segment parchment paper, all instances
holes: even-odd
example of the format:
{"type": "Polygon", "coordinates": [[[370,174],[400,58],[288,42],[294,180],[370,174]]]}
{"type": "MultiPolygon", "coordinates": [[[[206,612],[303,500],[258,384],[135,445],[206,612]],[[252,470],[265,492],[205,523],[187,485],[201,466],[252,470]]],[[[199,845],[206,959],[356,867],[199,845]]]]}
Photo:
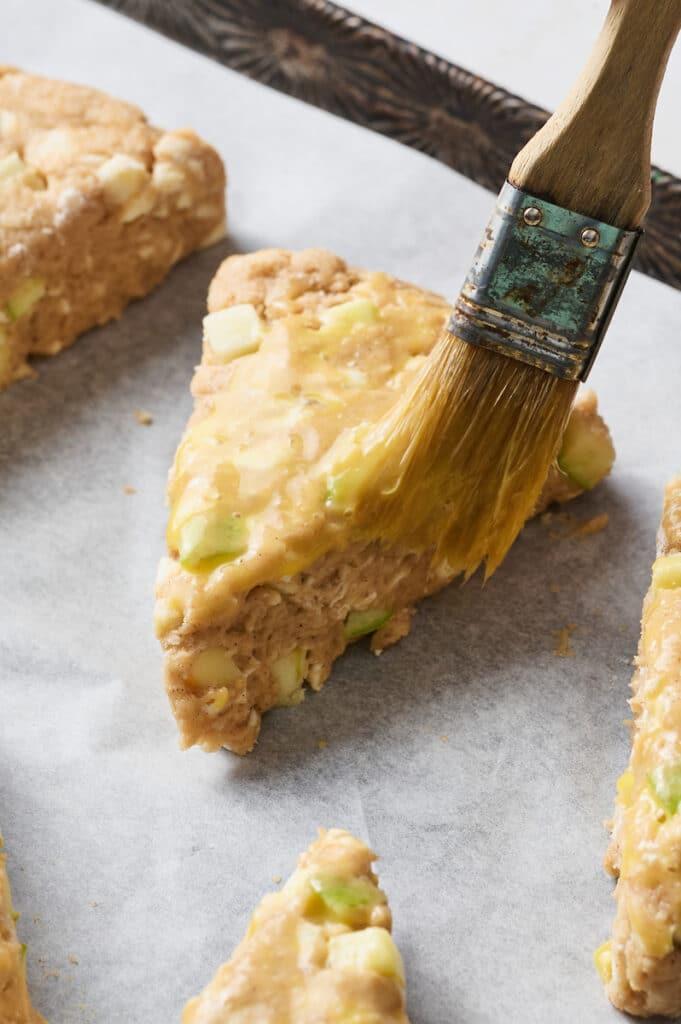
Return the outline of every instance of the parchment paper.
{"type": "MultiPolygon", "coordinates": [[[[376,847],[408,973],[413,1024],[614,1022],[591,964],[592,949],[607,936],[613,907],[600,865],[614,784],[627,756],[626,697],[664,483],[679,468],[680,294],[634,274],[593,378],[620,455],[610,483],[571,506],[575,520],[532,524],[491,583],[454,587],[420,608],[412,637],[377,660],[361,645],[341,660],[325,690],[296,709],[268,714],[258,749],[248,758],[180,751],[160,680],[160,656],[150,625],[153,578],[163,546],[165,476],[190,407],[187,382],[200,351],[200,322],[209,278],[227,252],[268,246],[326,245],[352,260],[455,294],[491,207],[491,197],[435,162],[239,78],[99,7],[74,0],[3,0],[0,61],[94,84],[138,102],[163,126],[192,125],[220,148],[230,169],[231,240],[182,264],[156,293],[40,369],[39,379],[0,395],[0,813],[36,1004],[53,1024],[169,1024],[240,939],[252,908],[278,875],[286,876],[320,824],[349,827],[376,847]],[[604,511],[611,517],[608,529],[587,539],[566,538],[574,525],[604,511]],[[555,657],[555,631],[574,623],[574,657],[555,657]],[[141,427],[133,414],[139,407],[153,413],[153,425],[141,427]]],[[[436,2],[419,4],[423,19],[444,19],[452,37],[463,2],[445,14],[436,2]]],[[[496,39],[511,84],[512,58],[496,39]]],[[[360,8],[380,18],[380,1],[360,8]]]]}

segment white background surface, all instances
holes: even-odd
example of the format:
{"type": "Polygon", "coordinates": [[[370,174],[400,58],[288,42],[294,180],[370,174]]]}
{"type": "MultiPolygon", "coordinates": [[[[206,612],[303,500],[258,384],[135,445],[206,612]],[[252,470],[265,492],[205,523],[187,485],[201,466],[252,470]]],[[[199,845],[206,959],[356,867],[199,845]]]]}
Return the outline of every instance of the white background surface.
{"type": "MultiPolygon", "coordinates": [[[[255,85],[92,4],[74,0],[1,0],[0,61],[95,85],[137,102],[161,125],[191,125],[220,148],[230,171],[231,242],[185,263],[152,297],[41,368],[39,379],[0,396],[0,807],[36,1003],[53,1024],[163,1024],[178,1019],[183,1002],[202,987],[240,938],[250,911],[276,875],[286,875],[319,824],[349,826],[376,847],[408,970],[413,1024],[616,1021],[591,966],[591,950],[606,936],[612,911],[609,882],[599,869],[614,782],[626,759],[625,700],[665,479],[680,468],[681,294],[634,274],[593,378],[619,451],[612,481],[571,509],[580,520],[607,510],[611,528],[586,540],[554,540],[545,526],[531,525],[491,584],[451,589],[422,608],[412,637],[378,660],[357,647],[338,666],[325,691],[294,711],[269,715],[256,753],[243,761],[227,754],[180,753],[160,682],[160,657],[150,628],[152,580],[163,543],[165,474],[190,407],[187,383],[200,351],[199,328],[207,283],[225,252],[271,245],[326,245],[359,264],[383,268],[452,295],[458,288],[492,204],[490,195],[429,159],[255,85]],[[555,659],[553,630],[576,622],[574,659],[555,659]],[[152,410],[155,424],[143,429],[132,416],[138,406],[152,410]]],[[[524,3],[521,11],[503,2],[364,0],[354,8],[543,105],[555,104],[575,72],[605,7],[600,2],[524,3]]],[[[681,174],[681,141],[677,132],[681,59],[678,51],[664,92],[654,149],[659,164],[681,174]]]]}

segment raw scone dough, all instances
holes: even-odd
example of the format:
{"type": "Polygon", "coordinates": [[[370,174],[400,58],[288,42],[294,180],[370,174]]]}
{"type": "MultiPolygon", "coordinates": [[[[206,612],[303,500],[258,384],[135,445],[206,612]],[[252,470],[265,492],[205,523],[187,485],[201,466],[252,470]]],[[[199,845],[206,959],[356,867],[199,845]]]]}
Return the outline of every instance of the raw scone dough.
{"type": "MultiPolygon", "coordinates": [[[[272,707],[302,701],[305,681],[317,690],[348,643],[368,633],[377,651],[407,634],[414,604],[458,575],[456,568],[435,559],[434,554],[356,538],[351,533],[353,487],[370,469],[362,457],[361,438],[421,368],[447,319],[449,306],[440,297],[381,273],[355,270],[327,251],[268,251],[226,259],[212,282],[204,328],[203,359],[192,384],[197,406],[177,453],[170,480],[169,556],[161,565],[157,589],[156,627],[165,651],[167,688],[185,745],[199,743],[211,751],[224,745],[241,754],[253,748],[263,712],[272,707]]],[[[595,396],[587,393],[576,403],[569,428],[565,465],[576,467],[576,477],[552,469],[541,503],[570,498],[608,473],[614,455],[608,432],[597,412],[595,396]]]]}
{"type": "Polygon", "coordinates": [[[639,1016],[681,1016],[681,476],[668,484],[658,542],[658,557],[653,566],[651,585],[644,603],[640,645],[632,684],[633,740],[629,765],[619,781],[612,840],[605,865],[618,879],[615,895],[617,910],[612,939],[597,951],[596,962],[611,1000],[618,1008],[639,1016]]]}
{"type": "Polygon", "coordinates": [[[80,333],[119,315],[129,300],[147,294],[183,256],[222,237],[225,223],[225,172],[218,154],[191,131],[164,132],[150,125],[139,109],[93,89],[0,67],[0,388],[33,373],[27,360],[33,355],[52,355],[71,344],[80,333]]]}
{"type": "Polygon", "coordinates": [[[405,1006],[405,976],[400,954],[390,934],[391,917],[385,894],[380,890],[371,866],[375,856],[363,843],[344,830],[334,829],[324,832],[300,859],[298,868],[279,892],[266,896],[256,910],[244,939],[200,996],[187,1003],[181,1024],[403,1024],[408,1024],[405,1006]]]}
{"type": "Polygon", "coordinates": [[[17,915],[13,908],[9,880],[6,872],[5,855],[2,851],[2,837],[0,837],[0,1024],[44,1024],[43,1018],[32,1006],[28,991],[26,979],[26,949],[18,940],[16,930],[17,915]]]}

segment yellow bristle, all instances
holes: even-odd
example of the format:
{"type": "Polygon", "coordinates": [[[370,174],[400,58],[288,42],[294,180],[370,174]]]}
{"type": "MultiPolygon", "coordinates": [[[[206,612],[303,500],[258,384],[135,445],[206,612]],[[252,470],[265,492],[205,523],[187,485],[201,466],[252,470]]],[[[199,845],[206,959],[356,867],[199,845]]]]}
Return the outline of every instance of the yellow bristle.
{"type": "MultiPolygon", "coordinates": [[[[423,550],[430,548],[454,570],[470,576],[482,562],[488,576],[499,565],[535,504],[565,428],[578,384],[487,349],[477,348],[445,332],[417,378],[386,416],[359,441],[361,461],[346,474],[356,485],[353,523],[361,534],[423,550]]],[[[650,202],[650,142],[656,101],[666,62],[681,25],[681,10],[677,0],[643,3],[639,0],[614,0],[584,70],[565,101],[516,157],[509,172],[509,185],[576,213],[626,230],[640,227],[650,202]]],[[[474,289],[491,273],[492,262],[488,251],[474,289]]],[[[496,344],[502,347],[512,340],[498,327],[496,344]]],[[[546,273],[546,263],[537,261],[537,278],[546,273]]],[[[570,285],[569,274],[564,281],[554,277],[556,287],[570,285]]],[[[487,233],[482,249],[494,241],[487,233]]],[[[493,318],[484,330],[492,332],[493,318]]]]}
{"type": "Polygon", "coordinates": [[[445,331],[414,383],[366,439],[362,449],[373,472],[365,477],[355,506],[356,524],[361,533],[421,549],[432,548],[454,568],[469,577],[483,561],[487,577],[497,568],[535,505],[564,431],[578,383],[557,379],[546,372],[523,363],[468,344],[445,331]]]}

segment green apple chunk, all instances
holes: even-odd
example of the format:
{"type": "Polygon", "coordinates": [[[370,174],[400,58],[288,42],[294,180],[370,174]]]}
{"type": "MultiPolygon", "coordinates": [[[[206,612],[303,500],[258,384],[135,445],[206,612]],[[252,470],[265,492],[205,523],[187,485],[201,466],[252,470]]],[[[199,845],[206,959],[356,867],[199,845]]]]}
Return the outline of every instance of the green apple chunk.
{"type": "Polygon", "coordinates": [[[346,513],[352,510],[356,505],[359,497],[371,484],[380,466],[382,450],[380,446],[373,446],[367,452],[362,445],[362,438],[366,433],[366,423],[350,429],[339,438],[334,461],[326,478],[326,490],[325,501],[327,506],[334,511],[346,513]]]}
{"type": "Polygon", "coordinates": [[[669,555],[658,558],[653,565],[652,573],[653,585],[659,589],[673,589],[681,587],[681,553],[677,552],[669,555]]]}
{"type": "Polygon", "coordinates": [[[12,294],[6,304],[6,311],[11,320],[15,321],[29,312],[42,297],[45,292],[45,282],[39,278],[27,278],[12,294]]]}
{"type": "Polygon", "coordinates": [[[357,501],[357,497],[370,474],[371,468],[369,462],[363,464],[355,465],[327,477],[326,498],[326,504],[335,511],[346,512],[353,509],[357,501]]]}
{"type": "Polygon", "coordinates": [[[277,688],[278,706],[291,706],[300,703],[304,698],[304,692],[302,688],[305,666],[304,652],[302,648],[298,647],[274,661],[271,669],[277,688]]]}
{"type": "Polygon", "coordinates": [[[659,766],[648,777],[649,786],[658,801],[670,815],[676,814],[681,803],[681,761],[675,764],[659,766]]]}
{"type": "Polygon", "coordinates": [[[382,894],[379,889],[368,880],[359,878],[348,879],[313,877],[310,881],[311,888],[321,901],[325,910],[341,921],[346,921],[355,917],[357,911],[367,910],[382,901],[382,894]]]}
{"type": "Polygon", "coordinates": [[[210,570],[218,565],[232,560],[244,552],[248,546],[248,527],[241,517],[231,514],[210,513],[192,516],[180,527],[178,548],[180,563],[185,568],[192,571],[210,570]]]}
{"type": "Polygon", "coordinates": [[[388,622],[392,616],[392,612],[380,609],[372,609],[364,611],[353,611],[348,614],[344,624],[344,634],[347,639],[355,639],[378,630],[388,622]]]}
{"type": "Polygon", "coordinates": [[[579,487],[584,490],[590,490],[608,474],[614,461],[614,450],[609,435],[604,431],[597,432],[585,429],[583,422],[576,418],[569,421],[563,437],[558,459],[559,468],[579,487]]]}

